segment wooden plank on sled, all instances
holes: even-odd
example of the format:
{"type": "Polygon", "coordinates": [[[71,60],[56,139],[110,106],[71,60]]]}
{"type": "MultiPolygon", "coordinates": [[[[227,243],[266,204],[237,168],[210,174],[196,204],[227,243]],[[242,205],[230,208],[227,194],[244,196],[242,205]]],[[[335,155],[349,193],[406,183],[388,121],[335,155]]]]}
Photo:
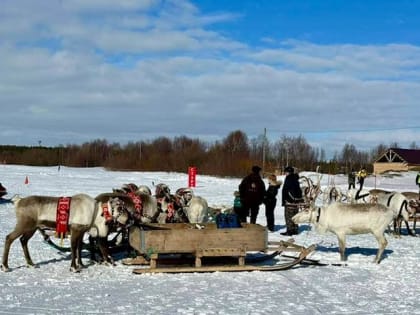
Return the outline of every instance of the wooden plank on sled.
{"type": "Polygon", "coordinates": [[[172,223],[164,225],[154,224],[149,224],[146,229],[134,226],[130,228],[129,235],[129,243],[136,251],[142,254],[159,253],[159,254],[168,253],[189,253],[193,254],[200,248],[239,248],[244,247],[249,251],[262,251],[266,249],[268,240],[267,231],[263,226],[256,224],[243,224],[241,228],[232,228],[218,229],[215,223],[201,224],[202,229],[192,229],[189,225],[177,223],[172,223]]]}
{"type": "Polygon", "coordinates": [[[238,257],[238,264],[242,266],[245,264],[246,249],[242,247],[242,248],[198,248],[195,254],[195,266],[197,267],[201,267],[201,258],[206,257],[220,257],[227,256],[238,257]]]}
{"type": "Polygon", "coordinates": [[[270,266],[242,265],[205,266],[195,267],[191,266],[175,267],[166,267],[144,268],[139,268],[133,269],[133,273],[137,274],[164,273],[199,273],[220,272],[224,272],[265,271],[277,271],[289,269],[298,264],[302,262],[309,254],[315,250],[316,246],[312,245],[311,247],[305,248],[301,251],[299,256],[292,260],[292,261],[270,266]]]}

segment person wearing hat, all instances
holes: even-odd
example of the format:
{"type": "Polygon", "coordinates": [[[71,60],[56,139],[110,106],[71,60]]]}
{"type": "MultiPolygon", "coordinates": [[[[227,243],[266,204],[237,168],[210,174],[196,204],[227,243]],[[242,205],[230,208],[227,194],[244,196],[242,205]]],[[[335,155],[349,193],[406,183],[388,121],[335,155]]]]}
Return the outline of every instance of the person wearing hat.
{"type": "Polygon", "coordinates": [[[270,232],[274,232],[275,228],[275,223],[274,212],[277,201],[276,197],[278,193],[278,191],[282,183],[281,181],[277,181],[277,178],[275,174],[272,174],[268,176],[268,187],[265,193],[264,201],[265,207],[265,212],[267,223],[267,228],[270,232]]]}
{"type": "Polygon", "coordinates": [[[302,196],[302,191],[300,187],[298,174],[295,174],[293,167],[287,166],[284,170],[286,174],[282,191],[282,206],[286,209],[284,214],[286,223],[286,231],[279,234],[286,235],[294,235],[298,234],[298,225],[293,222],[292,219],[293,216],[298,213],[298,208],[297,204],[303,201],[302,196]]]}
{"type": "Polygon", "coordinates": [[[261,176],[261,171],[262,169],[258,166],[252,166],[252,172],[244,178],[241,182],[239,186],[239,192],[242,205],[239,216],[241,222],[247,223],[247,216],[250,216],[250,223],[255,224],[258,214],[259,210],[259,206],[263,203],[265,192],[265,184],[261,176]]]}

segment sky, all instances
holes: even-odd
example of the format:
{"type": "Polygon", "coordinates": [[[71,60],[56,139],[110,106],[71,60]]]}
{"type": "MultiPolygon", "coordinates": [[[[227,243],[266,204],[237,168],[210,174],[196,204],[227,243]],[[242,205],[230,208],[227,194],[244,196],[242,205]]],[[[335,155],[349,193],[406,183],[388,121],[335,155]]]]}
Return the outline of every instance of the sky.
{"type": "Polygon", "coordinates": [[[353,144],[360,150],[369,150],[380,144],[398,143],[400,147],[407,148],[420,138],[418,104],[420,90],[420,2],[406,0],[302,1],[236,0],[228,1],[192,0],[47,0],[2,0],[0,15],[0,144],[57,146],[82,143],[100,139],[123,144],[165,136],[170,138],[186,136],[212,142],[224,139],[231,131],[242,130],[251,139],[261,136],[266,128],[268,140],[274,142],[285,136],[304,136],[310,145],[323,150],[329,155],[341,150],[346,143],[353,144]]]}
{"type": "MultiPolygon", "coordinates": [[[[335,315],[372,314],[418,314],[420,306],[419,294],[420,288],[418,264],[420,257],[419,237],[408,236],[403,226],[401,239],[386,233],[388,242],[381,264],[372,263],[378,247],[375,238],[372,234],[352,235],[347,237],[347,266],[333,266],[340,263],[337,237],[330,233],[320,235],[312,225],[300,224],[299,234],[294,236],[295,243],[306,247],[316,244],[316,249],[308,258],[319,260],[328,266],[297,266],[292,269],[274,272],[263,272],[168,274],[134,275],[131,270],[142,267],[122,265],[124,255],[116,256],[116,267],[89,264],[88,252],[83,251],[83,263],[88,266],[79,273],[70,272],[70,253],[60,252],[44,243],[41,235],[37,231],[28,244],[30,253],[37,268],[27,268],[19,240],[15,240],[10,249],[9,264],[10,272],[0,271],[0,314],[129,314],[244,315],[308,315],[331,314],[335,315]]],[[[113,172],[98,168],[81,168],[33,167],[13,165],[0,165],[0,180],[10,193],[4,197],[9,199],[17,192],[23,197],[30,195],[67,196],[82,192],[94,196],[131,182],[147,185],[152,188],[152,183],[167,183],[172,192],[187,185],[187,173],[145,172],[113,172]],[[25,184],[26,176],[29,183],[25,184]]],[[[195,194],[205,198],[211,207],[230,207],[233,203],[233,192],[240,182],[240,178],[225,178],[206,176],[198,174],[195,194]]],[[[377,188],[400,191],[419,191],[414,182],[416,172],[405,172],[396,175],[391,173],[387,176],[368,176],[365,182],[365,189],[377,188]]],[[[0,204],[0,253],[3,253],[5,236],[12,231],[16,222],[13,204],[0,204]]],[[[273,242],[290,239],[278,233],[285,230],[284,212],[279,192],[275,215],[276,232],[268,234],[268,241],[273,242]]],[[[344,192],[347,187],[347,177],[343,175],[331,176],[321,174],[321,189],[326,192],[332,182],[344,192]]],[[[257,223],[266,226],[263,205],[257,218],[257,223]]],[[[270,264],[282,263],[284,257],[264,262],[270,264]]],[[[317,176],[312,172],[300,172],[306,176],[317,176]]],[[[322,194],[316,202],[321,206],[323,198],[322,194]]],[[[284,181],[284,175],[277,178],[284,181]]],[[[56,244],[60,244],[58,239],[54,239],[56,244]]],[[[419,224],[416,233],[420,233],[419,224]]],[[[66,238],[64,246],[68,245],[66,238]]]]}

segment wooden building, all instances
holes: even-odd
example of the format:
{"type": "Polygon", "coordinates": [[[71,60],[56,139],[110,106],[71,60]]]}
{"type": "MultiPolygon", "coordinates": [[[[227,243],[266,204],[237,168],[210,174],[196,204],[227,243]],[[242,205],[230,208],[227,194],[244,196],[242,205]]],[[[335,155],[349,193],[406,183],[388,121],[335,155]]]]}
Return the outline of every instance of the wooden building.
{"type": "Polygon", "coordinates": [[[373,164],[373,173],[378,174],[383,173],[387,171],[399,171],[420,170],[420,150],[412,149],[390,148],[376,159],[376,160],[373,164]]]}

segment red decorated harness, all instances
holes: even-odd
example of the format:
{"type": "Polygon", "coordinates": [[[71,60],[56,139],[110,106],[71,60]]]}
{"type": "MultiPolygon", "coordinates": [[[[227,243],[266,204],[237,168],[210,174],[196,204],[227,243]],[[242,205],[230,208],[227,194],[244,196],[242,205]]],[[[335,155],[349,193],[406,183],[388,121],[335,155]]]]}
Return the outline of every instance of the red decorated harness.
{"type": "Polygon", "coordinates": [[[113,218],[109,208],[109,202],[106,202],[101,204],[102,211],[102,215],[105,219],[106,223],[107,223],[111,222],[113,218]]]}
{"type": "Polygon", "coordinates": [[[134,204],[134,212],[133,216],[137,219],[140,220],[141,217],[143,213],[143,207],[142,200],[139,195],[134,192],[130,192],[126,194],[132,199],[132,200],[134,204]]]}
{"type": "Polygon", "coordinates": [[[58,236],[64,237],[68,231],[69,216],[71,201],[71,197],[59,197],[58,200],[57,204],[56,221],[56,232],[58,236]]]}

